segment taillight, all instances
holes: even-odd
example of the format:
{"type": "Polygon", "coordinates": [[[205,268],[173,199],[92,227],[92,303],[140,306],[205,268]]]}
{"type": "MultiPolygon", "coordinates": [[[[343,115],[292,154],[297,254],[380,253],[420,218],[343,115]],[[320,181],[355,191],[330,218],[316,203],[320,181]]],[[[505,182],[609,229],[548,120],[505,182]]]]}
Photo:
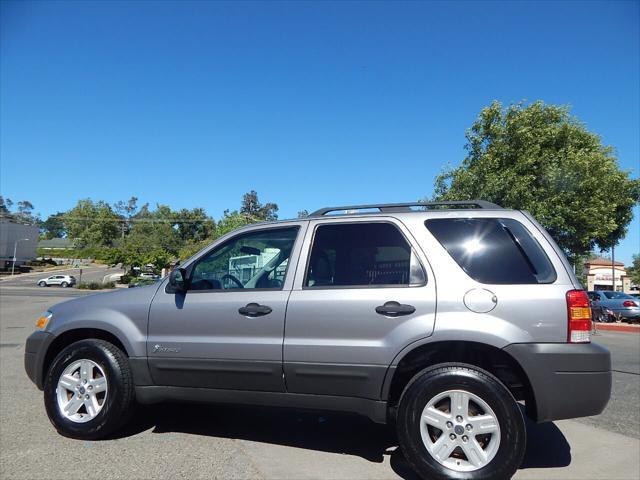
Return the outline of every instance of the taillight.
{"type": "Polygon", "coordinates": [[[586,343],[590,342],[591,322],[592,318],[588,294],[583,290],[572,290],[567,292],[566,297],[568,317],[568,342],[573,343],[586,343]]]}
{"type": "Polygon", "coordinates": [[[623,302],[623,306],[626,307],[636,307],[638,306],[635,301],[627,300],[623,302]]]}

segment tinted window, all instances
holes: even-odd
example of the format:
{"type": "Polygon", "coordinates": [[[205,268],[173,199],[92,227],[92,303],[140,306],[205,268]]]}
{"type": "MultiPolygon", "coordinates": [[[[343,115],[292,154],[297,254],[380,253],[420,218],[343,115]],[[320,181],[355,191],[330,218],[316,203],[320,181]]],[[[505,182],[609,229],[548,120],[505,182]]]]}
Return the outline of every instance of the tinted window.
{"type": "Polygon", "coordinates": [[[630,295],[621,292],[607,291],[603,291],[602,294],[608,299],[635,300],[635,298],[630,295]]]}
{"type": "Polygon", "coordinates": [[[297,235],[298,227],[261,230],[240,235],[231,239],[207,254],[195,265],[191,277],[190,290],[267,289],[281,289],[286,272],[289,258],[297,235]]]}
{"type": "Polygon", "coordinates": [[[476,281],[489,284],[523,284],[552,283],[556,278],[556,274],[550,261],[540,245],[520,223],[511,219],[476,218],[474,219],[434,219],[426,221],[426,226],[464,271],[476,281]]]}
{"type": "Polygon", "coordinates": [[[305,281],[306,287],[357,286],[382,285],[400,285],[421,284],[425,283],[425,275],[421,265],[404,237],[396,227],[387,223],[357,223],[353,224],[337,224],[321,225],[316,229],[305,281]]]}

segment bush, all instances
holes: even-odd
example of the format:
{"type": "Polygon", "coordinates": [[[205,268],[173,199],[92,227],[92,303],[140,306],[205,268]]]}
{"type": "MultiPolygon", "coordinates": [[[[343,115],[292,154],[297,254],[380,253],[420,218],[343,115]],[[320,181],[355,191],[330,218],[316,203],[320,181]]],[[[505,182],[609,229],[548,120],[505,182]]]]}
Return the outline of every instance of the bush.
{"type": "Polygon", "coordinates": [[[83,282],[83,283],[78,284],[77,289],[87,290],[85,289],[91,290],[112,289],[116,287],[114,282],[99,283],[101,282],[91,282],[87,283],[83,282]]]}

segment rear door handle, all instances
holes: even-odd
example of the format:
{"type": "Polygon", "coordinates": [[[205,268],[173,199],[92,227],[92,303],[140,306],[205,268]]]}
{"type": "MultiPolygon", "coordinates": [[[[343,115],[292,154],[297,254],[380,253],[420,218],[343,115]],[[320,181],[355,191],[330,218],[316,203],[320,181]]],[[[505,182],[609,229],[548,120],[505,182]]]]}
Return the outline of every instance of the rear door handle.
{"type": "Polygon", "coordinates": [[[256,303],[250,303],[243,307],[239,308],[238,311],[240,314],[249,317],[255,317],[262,316],[270,314],[272,310],[269,306],[263,305],[256,303]]]}
{"type": "Polygon", "coordinates": [[[393,301],[389,301],[382,305],[375,308],[376,313],[387,316],[394,317],[411,314],[415,312],[415,307],[411,305],[405,304],[401,304],[397,302],[393,301]]]}

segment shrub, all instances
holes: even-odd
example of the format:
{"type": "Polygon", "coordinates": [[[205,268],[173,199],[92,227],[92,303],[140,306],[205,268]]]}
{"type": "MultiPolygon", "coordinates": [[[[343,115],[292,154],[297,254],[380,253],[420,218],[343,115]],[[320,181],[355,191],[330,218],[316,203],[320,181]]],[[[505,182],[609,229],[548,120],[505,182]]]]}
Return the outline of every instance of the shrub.
{"type": "Polygon", "coordinates": [[[93,282],[85,283],[85,282],[78,284],[77,288],[79,289],[86,290],[84,289],[93,290],[110,289],[115,288],[115,283],[113,282],[109,282],[103,283],[97,282],[93,282]]]}

